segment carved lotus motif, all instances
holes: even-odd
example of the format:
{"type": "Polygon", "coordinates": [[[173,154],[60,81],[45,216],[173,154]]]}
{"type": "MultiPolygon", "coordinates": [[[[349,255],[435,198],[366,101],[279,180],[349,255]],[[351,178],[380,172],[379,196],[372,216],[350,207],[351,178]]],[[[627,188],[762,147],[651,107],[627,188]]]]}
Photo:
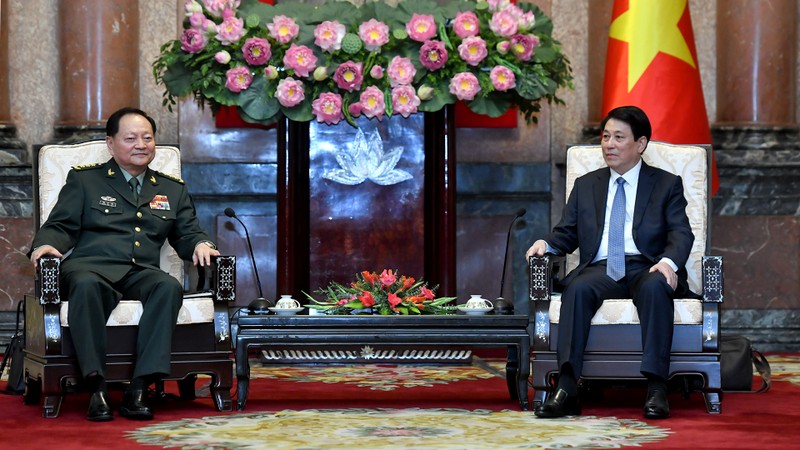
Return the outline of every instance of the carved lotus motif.
{"type": "Polygon", "coordinates": [[[323,178],[347,185],[356,185],[368,180],[380,185],[393,185],[411,179],[412,175],[405,171],[395,168],[405,149],[401,146],[388,151],[384,151],[383,142],[377,130],[366,136],[363,131],[359,128],[353,143],[349,148],[336,152],[335,156],[340,168],[331,170],[324,174],[323,178]]]}

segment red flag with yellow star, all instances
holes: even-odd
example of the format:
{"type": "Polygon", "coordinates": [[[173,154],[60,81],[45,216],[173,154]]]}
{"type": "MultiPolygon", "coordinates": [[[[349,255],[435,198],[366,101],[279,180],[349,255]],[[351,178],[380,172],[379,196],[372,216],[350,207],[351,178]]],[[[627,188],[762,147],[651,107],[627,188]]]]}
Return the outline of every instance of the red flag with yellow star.
{"type": "MultiPolygon", "coordinates": [[[[609,34],[602,107],[603,114],[618,106],[634,105],[643,109],[651,121],[653,128],[653,139],[679,144],[711,144],[711,135],[704,101],[690,16],[688,0],[615,0],[609,34]]],[[[715,162],[712,157],[712,195],[717,191],[719,184],[715,162]]]]}

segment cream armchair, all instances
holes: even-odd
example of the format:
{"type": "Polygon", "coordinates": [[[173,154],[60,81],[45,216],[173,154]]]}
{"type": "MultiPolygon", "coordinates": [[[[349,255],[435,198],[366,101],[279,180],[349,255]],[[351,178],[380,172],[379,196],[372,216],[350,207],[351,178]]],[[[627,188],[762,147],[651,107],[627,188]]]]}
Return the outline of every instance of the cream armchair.
{"type": "MultiPolygon", "coordinates": [[[[233,372],[228,306],[235,298],[235,256],[219,256],[213,261],[210,277],[210,291],[187,295],[184,299],[173,340],[171,373],[167,380],[178,380],[181,398],[194,399],[196,374],[211,374],[211,392],[215,407],[221,411],[230,411],[232,407],[230,392],[233,372]]],[[[39,404],[44,396],[43,417],[57,417],[67,385],[80,379],[80,373],[75,355],[67,318],[69,302],[60,296],[59,277],[60,259],[51,257],[41,258],[36,278],[35,293],[25,298],[25,352],[24,367],[26,387],[24,398],[25,404],[39,404]]],[[[34,162],[35,222],[37,229],[49,216],[71,167],[81,165],[107,161],[110,157],[104,140],[70,145],[46,145],[39,150],[34,162]]],[[[133,371],[137,326],[143,310],[141,303],[135,300],[122,300],[112,313],[107,324],[108,335],[107,378],[111,383],[129,381],[133,371]]],[[[152,168],[180,179],[180,153],[178,147],[158,146],[152,168]]],[[[161,268],[184,284],[184,263],[166,242],[161,253],[161,268]]]]}
{"type": "MultiPolygon", "coordinates": [[[[721,396],[719,344],[719,308],[723,298],[722,257],[707,255],[709,246],[710,165],[710,147],[675,145],[651,141],[643,155],[644,162],[682,176],[687,203],[687,213],[696,239],[687,263],[688,281],[691,291],[702,295],[702,299],[686,298],[676,299],[674,303],[674,333],[669,378],[679,375],[699,376],[703,382],[702,390],[708,413],[721,413],[721,396]]],[[[642,352],[641,335],[637,312],[631,299],[611,299],[605,301],[593,319],[585,356],[582,379],[644,379],[639,371],[642,352]]],[[[544,402],[547,392],[554,387],[554,375],[558,373],[556,347],[561,302],[560,295],[551,292],[553,277],[553,256],[530,258],[530,298],[533,303],[533,381],[535,406],[544,402]]],[[[566,193],[568,197],[576,179],[583,174],[605,166],[600,145],[581,145],[568,148],[566,164],[566,193]]],[[[578,265],[579,257],[577,252],[565,258],[565,274],[578,265]]]]}

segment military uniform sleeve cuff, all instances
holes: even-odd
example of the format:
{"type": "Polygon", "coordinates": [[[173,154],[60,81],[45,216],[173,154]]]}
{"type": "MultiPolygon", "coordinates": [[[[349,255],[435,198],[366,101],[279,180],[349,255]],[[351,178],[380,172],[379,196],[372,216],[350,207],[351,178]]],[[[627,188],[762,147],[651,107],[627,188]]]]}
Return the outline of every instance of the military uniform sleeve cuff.
{"type": "Polygon", "coordinates": [[[207,240],[205,240],[200,242],[196,245],[204,244],[208,246],[212,249],[216,250],[217,248],[215,244],[211,241],[207,240]]]}

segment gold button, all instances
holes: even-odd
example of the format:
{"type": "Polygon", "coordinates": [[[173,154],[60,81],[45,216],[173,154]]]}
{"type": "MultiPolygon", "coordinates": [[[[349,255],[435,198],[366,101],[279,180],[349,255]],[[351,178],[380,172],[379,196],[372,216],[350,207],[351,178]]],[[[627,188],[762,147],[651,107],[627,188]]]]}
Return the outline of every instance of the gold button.
{"type": "Polygon", "coordinates": [[[137,247],[141,247],[139,246],[141,245],[139,241],[135,241],[134,245],[137,247]]]}
{"type": "Polygon", "coordinates": [[[137,215],[138,218],[142,218],[142,216],[143,216],[141,211],[138,211],[136,215],[137,215]]]}
{"type": "Polygon", "coordinates": [[[141,232],[141,228],[137,226],[136,228],[135,226],[135,230],[138,234],[138,232],[141,232]]]}

